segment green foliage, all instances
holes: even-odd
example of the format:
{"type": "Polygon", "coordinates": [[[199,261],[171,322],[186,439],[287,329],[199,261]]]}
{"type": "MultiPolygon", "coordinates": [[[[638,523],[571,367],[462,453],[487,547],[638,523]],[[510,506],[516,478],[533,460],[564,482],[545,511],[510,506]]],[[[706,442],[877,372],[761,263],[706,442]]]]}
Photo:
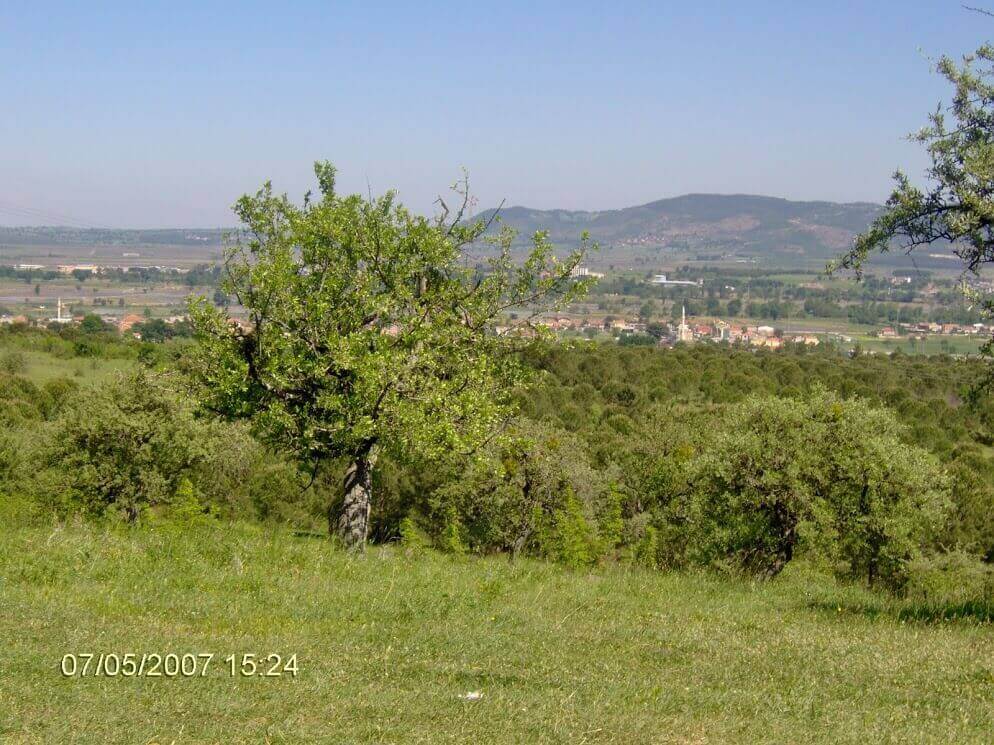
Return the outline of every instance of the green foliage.
{"type": "Polygon", "coordinates": [[[616,484],[610,486],[598,507],[596,516],[601,553],[609,553],[620,545],[624,531],[624,520],[623,509],[624,495],[616,484]]]}
{"type": "MultiPolygon", "coordinates": [[[[533,554],[580,566],[610,558],[625,558],[657,568],[701,563],[743,567],[745,536],[769,536],[769,521],[739,504],[724,517],[725,543],[717,542],[707,521],[689,522],[690,508],[714,499],[719,464],[708,466],[708,479],[698,480],[699,469],[722,448],[728,464],[750,457],[757,481],[794,488],[783,501],[799,519],[791,554],[822,562],[840,572],[923,597],[916,572],[950,551],[988,562],[994,554],[994,404],[990,397],[966,395],[984,363],[945,358],[840,356],[830,349],[790,350],[775,354],[698,346],[666,351],[582,343],[572,348],[540,344],[527,347],[515,362],[528,370],[532,385],[514,392],[521,416],[511,422],[503,436],[475,450],[445,453],[385,450],[374,473],[372,540],[388,542],[405,533],[404,516],[415,516],[424,543],[449,552],[533,554]],[[939,463],[947,473],[952,506],[945,521],[925,488],[939,463]],[[770,416],[743,417],[744,406],[776,396],[770,416]],[[764,457],[796,451],[794,470],[766,467],[764,457]],[[821,413],[810,411],[812,398],[829,397],[821,413]],[[773,425],[779,420],[786,429],[782,437],[773,425]],[[831,392],[808,393],[820,384],[831,392]]],[[[163,405],[141,404],[130,414],[138,382],[119,381],[100,391],[89,391],[98,379],[73,356],[73,337],[61,331],[0,331],[0,353],[17,351],[29,359],[29,378],[0,371],[0,493],[5,493],[4,514],[50,519],[48,511],[129,514],[110,497],[112,487],[139,504],[138,513],[181,526],[180,514],[286,522],[306,531],[325,523],[328,503],[337,492],[348,458],[325,460],[312,479],[250,437],[247,423],[200,420],[184,394],[158,374],[144,373],[163,405]],[[154,491],[114,461],[114,456],[164,474],[154,491]],[[142,439],[170,442],[162,455],[142,439]],[[89,443],[76,442],[77,433],[98,430],[89,443]],[[114,474],[126,482],[126,489],[99,475],[114,474]],[[80,370],[79,382],[56,374],[80,370]],[[181,422],[180,433],[167,434],[171,422],[181,422]],[[195,457],[175,459],[189,448],[195,457]]],[[[155,345],[112,339],[98,342],[94,365],[117,359],[129,367],[141,349],[153,350],[147,363],[159,370],[188,365],[183,346],[175,340],[155,345]]],[[[776,545],[758,541],[757,559],[776,554],[776,545]]],[[[769,560],[749,567],[769,574],[769,560]]],[[[954,577],[957,564],[940,576],[954,577]]]]}
{"type": "Polygon", "coordinates": [[[227,516],[237,513],[267,517],[281,501],[291,502],[300,488],[290,467],[267,455],[238,428],[199,420],[194,414],[195,405],[164,376],[143,371],[97,390],[80,392],[45,432],[45,439],[33,457],[39,472],[23,487],[37,494],[39,502],[62,513],[80,511],[96,516],[118,516],[134,523],[150,510],[160,508],[185,520],[195,513],[215,511],[227,516]]]}
{"type": "Polygon", "coordinates": [[[230,418],[247,418],[265,440],[307,462],[342,457],[373,466],[378,450],[434,458],[481,443],[510,411],[512,390],[524,377],[525,369],[513,353],[521,337],[495,334],[495,325],[512,309],[527,306],[529,312],[558,307],[579,295],[585,286],[569,277],[583,256],[582,249],[559,262],[544,234],[535,235],[531,251],[521,264],[511,260],[512,233],[503,232],[494,240],[496,255],[479,268],[466,266],[465,247],[483,237],[487,224],[463,222],[468,194],[463,190],[463,206],[449,222],[447,209],[437,221],[415,215],[398,204],[392,191],[377,199],[336,194],[332,165],[321,162],[314,167],[321,189],[320,198],[297,206],[265,185],[255,196],[242,197],[234,208],[245,229],[225,254],[226,277],[221,288],[249,312],[248,328],[233,324],[224,310],[202,298],[190,305],[200,344],[196,367],[207,407],[230,418]]]}
{"type": "MultiPolygon", "coordinates": [[[[994,262],[994,201],[990,198],[994,185],[994,46],[986,43],[960,65],[948,57],[941,57],[937,69],[954,86],[952,105],[947,109],[940,106],[929,118],[929,123],[913,136],[927,151],[931,163],[926,173],[929,185],[926,190],[917,187],[900,171],[895,174],[896,186],[887,203],[887,210],[855,241],[852,249],[837,262],[838,266],[855,269],[859,274],[870,252],[889,250],[895,241],[907,252],[937,242],[949,242],[967,271],[975,273],[994,262]]],[[[981,306],[988,317],[994,317],[994,296],[975,295],[972,300],[981,306]]],[[[987,354],[994,353],[993,338],[986,346],[987,354]]],[[[994,383],[994,376],[989,371],[983,382],[994,383]]]]}
{"type": "Polygon", "coordinates": [[[899,588],[906,579],[907,564],[917,556],[930,531],[942,525],[948,506],[948,483],[935,457],[901,440],[902,429],[893,416],[858,399],[843,400],[823,389],[803,399],[753,398],[728,410],[718,435],[691,465],[688,493],[674,514],[686,524],[691,560],[703,563],[726,562],[765,577],[778,574],[803,543],[832,559],[845,562],[848,573],[899,588]]]}
{"type": "Polygon", "coordinates": [[[93,515],[117,514],[134,523],[150,507],[168,503],[184,479],[208,458],[200,424],[194,420],[191,406],[184,404],[162,381],[140,372],[135,379],[81,396],[58,423],[42,456],[51,481],[53,506],[64,510],[78,506],[93,515]]]}
{"type": "Polygon", "coordinates": [[[401,520],[399,527],[399,533],[401,544],[406,548],[413,551],[419,551],[425,549],[430,546],[431,541],[411,516],[407,516],[401,520]]]}
{"type": "Polygon", "coordinates": [[[465,554],[468,550],[464,537],[464,529],[458,514],[454,508],[450,508],[446,513],[446,517],[442,531],[438,541],[439,548],[445,552],[456,554],[465,554]]]}
{"type": "Polygon", "coordinates": [[[588,459],[582,442],[568,432],[520,419],[510,430],[506,438],[472,460],[454,458],[448,465],[449,473],[432,492],[430,511],[441,516],[437,522],[445,524],[445,516],[454,512],[464,530],[469,547],[478,551],[500,550],[515,553],[526,551],[575,565],[587,564],[599,557],[617,536],[618,496],[612,488],[611,474],[594,470],[588,459]],[[598,524],[598,516],[604,517],[606,527],[602,529],[598,524]]]}
{"type": "Polygon", "coordinates": [[[11,350],[0,356],[0,369],[9,374],[23,374],[27,368],[27,360],[25,356],[22,352],[15,350],[11,350]]]}
{"type": "Polygon", "coordinates": [[[183,477],[179,482],[165,512],[165,516],[171,524],[181,527],[188,527],[202,522],[208,519],[209,511],[198,497],[192,481],[187,477],[183,477]]]}
{"type": "Polygon", "coordinates": [[[107,323],[99,316],[95,314],[86,314],[79,326],[80,333],[88,335],[110,333],[116,333],[115,327],[107,323]]]}
{"type": "Polygon", "coordinates": [[[647,525],[641,538],[635,543],[634,547],[633,556],[636,563],[641,566],[652,569],[658,568],[659,564],[660,542],[658,529],[653,525],[647,525]]]}
{"type": "Polygon", "coordinates": [[[549,513],[541,512],[537,507],[534,519],[537,526],[534,542],[540,554],[564,565],[576,568],[591,565],[598,557],[598,542],[596,534],[588,522],[581,504],[573,492],[568,487],[560,505],[549,513]]]}
{"type": "Polygon", "coordinates": [[[908,598],[933,606],[938,606],[953,610],[977,603],[985,603],[994,611],[994,567],[978,560],[970,554],[960,551],[952,551],[914,560],[908,568],[909,577],[905,591],[908,598]]]}
{"type": "Polygon", "coordinates": [[[994,458],[987,456],[978,448],[964,449],[965,453],[960,451],[949,467],[952,486],[953,513],[937,543],[942,546],[954,546],[990,562],[994,562],[994,473],[994,458]]]}

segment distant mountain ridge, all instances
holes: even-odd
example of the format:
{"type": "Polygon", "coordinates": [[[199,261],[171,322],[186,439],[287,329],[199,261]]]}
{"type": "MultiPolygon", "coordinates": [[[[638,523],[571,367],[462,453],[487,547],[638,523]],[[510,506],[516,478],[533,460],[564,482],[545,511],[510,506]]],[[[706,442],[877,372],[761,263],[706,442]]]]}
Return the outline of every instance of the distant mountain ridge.
{"type": "MultiPolygon", "coordinates": [[[[541,210],[518,206],[501,209],[499,215],[502,222],[518,230],[523,239],[540,230],[548,230],[554,243],[568,245],[575,244],[583,230],[606,248],[626,246],[652,248],[717,249],[748,254],[787,254],[823,258],[833,256],[850,245],[852,238],[867,227],[884,209],[881,205],[869,203],[836,203],[824,201],[793,201],[780,198],[751,195],[689,194],[622,209],[602,211],[541,210]]],[[[487,219],[495,212],[491,208],[478,216],[487,219]]]]}
{"type": "MultiPolygon", "coordinates": [[[[751,195],[688,194],[627,208],[599,211],[554,209],[541,210],[518,206],[500,209],[501,222],[518,230],[523,243],[537,230],[548,230],[554,243],[565,246],[575,245],[584,230],[605,249],[631,248],[646,251],[687,250],[703,253],[721,252],[742,255],[822,259],[832,257],[849,246],[853,237],[868,226],[883,208],[873,203],[836,203],[824,201],[793,201],[780,198],[751,195]]],[[[220,246],[223,229],[114,230],[65,227],[0,227],[0,245],[129,245],[220,246]]],[[[476,217],[489,218],[495,210],[486,210],[476,217]]]]}

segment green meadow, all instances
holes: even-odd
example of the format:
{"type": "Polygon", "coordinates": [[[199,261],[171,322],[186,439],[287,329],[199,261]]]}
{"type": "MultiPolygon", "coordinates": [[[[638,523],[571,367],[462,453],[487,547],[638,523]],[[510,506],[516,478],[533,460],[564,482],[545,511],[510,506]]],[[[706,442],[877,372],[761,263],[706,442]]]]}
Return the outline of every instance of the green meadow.
{"type": "Polygon", "coordinates": [[[5,522],[0,540],[0,740],[6,743],[599,742],[653,743],[894,742],[990,742],[994,726],[994,633],[975,616],[956,619],[840,584],[799,563],[771,583],[719,580],[702,573],[664,573],[617,565],[574,571],[539,561],[455,557],[388,544],[351,556],[324,539],[238,523],[182,529],[167,525],[136,530],[82,524],[18,527],[5,522]],[[63,655],[96,654],[214,654],[205,676],[62,675],[63,655]],[[232,676],[226,655],[296,655],[297,674],[232,676]]]}

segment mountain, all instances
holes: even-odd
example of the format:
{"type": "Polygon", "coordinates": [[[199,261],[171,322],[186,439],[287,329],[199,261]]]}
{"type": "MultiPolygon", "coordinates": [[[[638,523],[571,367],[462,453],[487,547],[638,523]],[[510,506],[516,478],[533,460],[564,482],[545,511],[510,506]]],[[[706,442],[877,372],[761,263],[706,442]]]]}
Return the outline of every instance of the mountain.
{"type": "MultiPolygon", "coordinates": [[[[854,235],[864,229],[883,210],[879,204],[861,203],[803,202],[762,196],[742,195],[690,194],[628,208],[605,211],[540,210],[523,207],[502,208],[498,214],[502,222],[518,230],[523,240],[538,230],[548,230],[554,243],[573,246],[583,230],[605,248],[633,247],[646,249],[713,250],[744,255],[789,255],[812,258],[829,258],[849,246],[854,235]]],[[[487,210],[478,216],[486,219],[493,215],[494,210],[487,210]]]]}
{"type": "MultiPolygon", "coordinates": [[[[518,206],[499,210],[503,223],[517,229],[522,244],[537,230],[548,230],[554,243],[565,246],[575,245],[584,230],[605,249],[627,249],[642,254],[666,251],[820,260],[832,257],[849,246],[853,236],[867,226],[883,207],[868,203],[801,202],[763,196],[739,195],[691,194],[622,209],[603,211],[540,210],[518,206]]],[[[0,245],[159,245],[217,247],[223,231],[215,229],[110,230],[55,227],[12,228],[0,227],[0,245]]],[[[476,217],[490,218],[495,210],[487,210],[476,217]]]]}

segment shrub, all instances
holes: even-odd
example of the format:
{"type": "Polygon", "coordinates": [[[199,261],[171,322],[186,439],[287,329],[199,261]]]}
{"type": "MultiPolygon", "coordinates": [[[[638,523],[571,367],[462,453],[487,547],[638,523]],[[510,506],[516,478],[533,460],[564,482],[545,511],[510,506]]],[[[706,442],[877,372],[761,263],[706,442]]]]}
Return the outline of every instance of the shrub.
{"type": "Polygon", "coordinates": [[[80,396],[55,428],[49,446],[43,454],[45,465],[49,468],[57,506],[70,509],[78,507],[91,514],[117,513],[133,523],[149,507],[168,502],[183,480],[208,457],[203,428],[193,417],[192,408],[159,379],[140,373],[135,378],[80,396]]]}
{"type": "Polygon", "coordinates": [[[597,535],[588,522],[580,503],[570,488],[566,486],[566,492],[560,506],[547,513],[537,508],[533,520],[537,527],[534,543],[541,555],[567,566],[576,568],[593,564],[599,556],[597,535]]]}
{"type": "Polygon", "coordinates": [[[575,565],[587,564],[596,559],[618,532],[616,503],[619,497],[611,492],[611,474],[592,468],[582,442],[568,432],[527,420],[518,420],[503,441],[472,461],[456,458],[448,465],[446,477],[433,490],[427,511],[430,524],[444,530],[454,510],[469,549],[480,551],[506,550],[515,553],[526,551],[575,565]],[[598,517],[606,519],[603,536],[598,517]]]}
{"type": "Polygon", "coordinates": [[[35,490],[40,501],[59,511],[81,511],[96,516],[117,515],[133,523],[150,509],[177,510],[182,513],[212,510],[223,516],[268,517],[276,503],[293,500],[300,493],[299,481],[288,465],[268,454],[240,427],[197,419],[192,402],[175,389],[167,377],[140,370],[135,376],[77,396],[47,431],[47,438],[38,453],[41,469],[35,490]]]}
{"type": "Polygon", "coordinates": [[[23,374],[27,369],[27,359],[23,353],[19,351],[13,350],[5,353],[0,357],[0,369],[9,374],[23,374]]]}
{"type": "Polygon", "coordinates": [[[658,568],[659,564],[658,554],[660,550],[658,529],[652,525],[647,525],[642,536],[634,546],[633,557],[636,564],[653,569],[658,568]]]}
{"type": "Polygon", "coordinates": [[[703,563],[726,563],[762,577],[776,576],[801,546],[811,548],[844,565],[849,574],[896,588],[904,583],[908,563],[917,557],[930,531],[940,526],[948,508],[948,481],[934,456],[901,440],[904,430],[889,411],[872,407],[861,399],[846,400],[819,388],[803,399],[752,398],[727,410],[720,432],[690,466],[690,489],[677,514],[687,526],[686,535],[691,559],[703,563]]]}
{"type": "Polygon", "coordinates": [[[941,604],[958,606],[974,602],[994,603],[994,567],[977,560],[973,555],[960,551],[953,551],[916,559],[908,565],[908,580],[905,588],[908,599],[935,605],[941,604]]]}

